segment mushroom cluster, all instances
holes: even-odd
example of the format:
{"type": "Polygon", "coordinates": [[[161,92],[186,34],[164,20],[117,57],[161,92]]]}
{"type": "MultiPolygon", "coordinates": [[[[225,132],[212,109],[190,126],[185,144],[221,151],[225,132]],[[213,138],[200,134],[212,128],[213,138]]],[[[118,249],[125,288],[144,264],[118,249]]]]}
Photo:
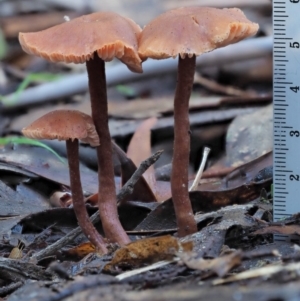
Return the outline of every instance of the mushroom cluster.
{"type": "Polygon", "coordinates": [[[112,155],[111,139],[108,126],[108,114],[106,84],[105,67],[105,61],[110,61],[116,57],[125,64],[131,71],[138,72],[142,72],[141,61],[137,51],[138,47],[138,39],[141,29],[135,22],[129,19],[112,12],[99,12],[82,16],[42,31],[33,33],[19,33],[19,40],[24,51],[44,58],[53,62],[80,63],[86,62],[87,71],[89,80],[89,85],[91,104],[92,118],[101,143],[97,148],[99,183],[98,202],[100,215],[105,236],[111,241],[124,245],[130,241],[120,222],[118,217],[116,196],[114,180],[114,173],[112,155]]]}
{"type": "MultiPolygon", "coordinates": [[[[179,236],[195,233],[197,229],[188,192],[188,173],[190,142],[189,131],[189,100],[192,88],[196,61],[196,56],[239,41],[256,33],[258,29],[258,25],[249,21],[240,9],[221,9],[202,7],[186,7],[172,10],[162,14],[145,26],[143,30],[132,20],[111,12],[100,12],[87,15],[74,19],[40,32],[32,33],[19,33],[19,41],[24,51],[44,58],[53,62],[80,63],[86,62],[91,102],[92,117],[88,117],[78,112],[67,112],[72,116],[67,119],[62,118],[65,111],[53,112],[37,121],[22,131],[25,135],[36,138],[61,139],[66,140],[70,167],[71,188],[73,194],[74,208],[78,221],[84,232],[97,247],[105,253],[107,248],[103,246],[103,239],[87,221],[87,213],[81,208],[84,206],[79,175],[79,169],[72,159],[78,156],[78,138],[90,143],[90,138],[65,132],[72,136],[61,134],[60,130],[54,120],[58,118],[65,121],[73,119],[81,124],[82,120],[89,120],[89,127],[95,129],[94,136],[98,140],[91,145],[97,147],[99,184],[98,200],[99,210],[105,236],[111,241],[124,245],[130,241],[118,218],[113,168],[111,140],[108,125],[108,114],[105,69],[105,62],[117,58],[125,64],[132,72],[142,72],[142,62],[148,58],[161,59],[178,56],[178,73],[177,84],[174,101],[174,149],[171,182],[172,197],[176,214],[179,236]],[[55,134],[46,134],[44,130],[50,123],[55,134]]],[[[66,128],[73,127],[69,123],[66,128]]]]}

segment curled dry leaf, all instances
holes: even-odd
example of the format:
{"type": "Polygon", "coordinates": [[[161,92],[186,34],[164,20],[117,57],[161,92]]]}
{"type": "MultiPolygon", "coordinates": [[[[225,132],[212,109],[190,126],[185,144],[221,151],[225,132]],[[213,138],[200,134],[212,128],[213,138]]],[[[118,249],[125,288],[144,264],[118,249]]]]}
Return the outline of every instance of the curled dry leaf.
{"type": "Polygon", "coordinates": [[[49,200],[50,204],[54,207],[61,207],[66,208],[70,205],[72,204],[72,197],[70,193],[68,192],[56,191],[50,196],[49,200]]]}
{"type": "Polygon", "coordinates": [[[21,259],[23,256],[22,248],[19,246],[15,247],[14,247],[11,251],[8,258],[13,259],[21,259]]]}
{"type": "MultiPolygon", "coordinates": [[[[151,156],[151,129],[156,125],[157,121],[156,117],[145,119],[136,130],[131,140],[127,150],[127,155],[133,162],[138,167],[144,159],[151,156]]],[[[150,166],[148,170],[144,173],[143,177],[149,186],[155,196],[156,200],[160,202],[167,200],[171,197],[171,192],[170,183],[160,181],[156,181],[154,166],[150,166]]],[[[139,189],[145,189],[141,180],[138,187],[137,185],[136,189],[136,193],[139,192],[139,195],[142,195],[139,189]]],[[[127,174],[122,172],[122,177],[127,174]]]]}
{"type": "MultiPolygon", "coordinates": [[[[141,164],[142,161],[151,156],[151,130],[156,123],[157,122],[157,118],[155,117],[151,117],[153,118],[149,118],[142,122],[133,135],[127,149],[127,155],[137,166],[141,164]]],[[[151,172],[150,171],[150,167],[147,172],[148,175],[148,173],[152,173],[154,172],[154,168],[152,168],[151,172]]],[[[146,172],[144,176],[146,178],[147,178],[146,174],[146,172]]]]}
{"type": "MultiPolygon", "coordinates": [[[[151,156],[151,130],[157,122],[157,118],[155,117],[144,120],[136,130],[131,140],[127,150],[127,155],[133,162],[136,166],[140,165],[142,161],[151,156]]],[[[155,194],[156,188],[156,183],[154,167],[150,166],[143,176],[146,181],[155,194]]]]}

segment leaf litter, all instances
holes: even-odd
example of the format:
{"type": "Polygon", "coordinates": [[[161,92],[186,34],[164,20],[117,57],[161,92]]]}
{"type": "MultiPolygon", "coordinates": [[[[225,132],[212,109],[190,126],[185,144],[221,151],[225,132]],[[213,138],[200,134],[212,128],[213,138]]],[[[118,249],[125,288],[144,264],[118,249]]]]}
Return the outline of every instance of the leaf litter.
{"type": "MultiPolygon", "coordinates": [[[[290,300],[299,294],[298,262],[300,257],[298,247],[288,241],[273,242],[272,234],[288,236],[295,242],[299,242],[299,219],[297,214],[288,219],[276,223],[272,222],[272,202],[271,195],[272,173],[272,153],[265,153],[271,149],[263,144],[266,127],[262,129],[265,119],[271,120],[269,115],[255,113],[249,117],[250,123],[240,123],[241,116],[229,127],[234,117],[253,111],[271,102],[271,86],[261,78],[259,86],[248,69],[250,62],[221,67],[203,69],[195,81],[190,108],[191,134],[198,143],[192,143],[190,171],[190,186],[195,175],[204,144],[199,139],[206,134],[212,151],[204,177],[194,191],[189,193],[198,229],[197,233],[177,239],[177,229],[170,191],[170,168],[165,169],[164,181],[157,177],[157,168],[169,163],[168,150],[172,150],[172,131],[173,125],[172,102],[175,79],[173,75],[164,76],[160,74],[157,78],[110,88],[109,92],[110,100],[109,107],[111,132],[116,144],[123,148],[115,153],[115,185],[118,192],[139,168],[142,161],[151,156],[157,146],[166,151],[155,165],[150,164],[144,176],[134,185],[125,186],[126,197],[120,197],[118,208],[122,223],[133,242],[121,248],[114,244],[109,244],[109,254],[101,257],[81,233],[72,208],[67,166],[59,158],[66,156],[64,150],[53,148],[58,156],[37,142],[33,145],[20,144],[15,140],[0,149],[0,296],[10,300],[83,300],[100,296],[104,300],[191,300],[202,298],[231,300],[235,299],[252,300],[256,298],[290,300]],[[208,128],[213,125],[224,129],[215,137],[208,128]],[[262,128],[260,138],[256,139],[257,127],[262,128]],[[236,98],[219,95],[237,94],[236,98]],[[52,195],[56,202],[49,202],[52,195]],[[205,174],[210,175],[210,179],[205,178],[205,174]],[[228,283],[234,283],[234,288],[228,283]]],[[[96,220],[95,227],[102,234],[101,222],[96,218],[98,181],[95,169],[93,150],[81,145],[81,150],[88,150],[89,168],[81,163],[81,174],[89,215],[96,220]]],[[[11,109],[12,115],[8,117],[1,112],[0,130],[2,142],[8,142],[9,135],[15,135],[40,108],[29,107],[26,115],[16,107],[11,109]]],[[[72,73],[77,69],[72,67],[58,66],[48,63],[44,67],[35,69],[42,62],[23,55],[23,61],[10,58],[8,65],[18,72],[22,66],[33,69],[35,74],[47,73],[51,70],[72,73]]],[[[43,111],[52,110],[54,106],[82,106],[83,110],[88,110],[84,94],[61,99],[60,104],[43,107],[43,111]]],[[[9,94],[9,89],[14,85],[16,89],[28,73],[7,72],[8,68],[4,69],[4,76],[10,76],[10,86],[0,87],[0,94],[9,94]]],[[[261,9],[270,10],[270,2],[257,7],[253,2],[244,6],[258,19],[263,18],[261,9]]],[[[261,34],[267,34],[267,26],[263,25],[261,34]]],[[[22,19],[22,15],[16,14],[16,20],[22,19]]],[[[155,10],[163,4],[152,5],[155,10]]],[[[33,84],[37,84],[41,79],[37,78],[33,84]]],[[[251,63],[256,67],[258,60],[251,63]]],[[[146,5],[142,0],[140,6],[146,5]]]]}

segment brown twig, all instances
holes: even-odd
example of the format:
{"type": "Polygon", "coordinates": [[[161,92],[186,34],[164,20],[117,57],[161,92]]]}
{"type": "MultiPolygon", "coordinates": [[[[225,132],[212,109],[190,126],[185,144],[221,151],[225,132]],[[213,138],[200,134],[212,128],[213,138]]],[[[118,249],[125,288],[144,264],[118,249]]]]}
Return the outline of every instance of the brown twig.
{"type": "Polygon", "coordinates": [[[125,197],[133,192],[134,186],[139,179],[140,179],[144,172],[158,160],[161,155],[163,151],[164,150],[159,150],[161,151],[158,151],[153,155],[147,159],[141,162],[139,168],[135,171],[131,177],[126,183],[120,190],[117,196],[117,199],[119,203],[124,197],[125,197]]]}
{"type": "Polygon", "coordinates": [[[93,279],[89,279],[89,281],[85,281],[85,280],[75,282],[68,287],[61,290],[57,293],[58,294],[43,297],[38,300],[42,301],[58,301],[63,300],[68,297],[89,289],[94,288],[98,288],[101,286],[106,286],[114,284],[119,282],[120,281],[112,277],[102,277],[105,275],[97,275],[99,276],[93,279]]]}
{"type": "Polygon", "coordinates": [[[212,91],[215,92],[231,96],[240,96],[245,97],[254,96],[258,95],[254,92],[246,92],[235,87],[222,85],[215,81],[210,79],[208,79],[202,76],[198,73],[196,72],[194,76],[194,83],[199,84],[206,88],[207,89],[212,91]]]}
{"type": "Polygon", "coordinates": [[[24,282],[20,281],[17,281],[17,282],[9,284],[9,285],[1,287],[0,290],[0,296],[6,296],[11,293],[13,292],[22,286],[23,286],[24,282]]]}

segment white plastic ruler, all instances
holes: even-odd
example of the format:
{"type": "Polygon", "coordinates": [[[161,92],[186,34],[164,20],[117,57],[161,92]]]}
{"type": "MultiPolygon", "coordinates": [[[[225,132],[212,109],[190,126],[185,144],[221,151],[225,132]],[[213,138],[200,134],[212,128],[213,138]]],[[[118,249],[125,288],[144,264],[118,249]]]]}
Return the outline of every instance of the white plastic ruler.
{"type": "Polygon", "coordinates": [[[274,220],[277,221],[300,211],[300,0],[273,0],[273,95],[274,108],[273,153],[273,201],[274,207],[273,212],[274,220]]]}

